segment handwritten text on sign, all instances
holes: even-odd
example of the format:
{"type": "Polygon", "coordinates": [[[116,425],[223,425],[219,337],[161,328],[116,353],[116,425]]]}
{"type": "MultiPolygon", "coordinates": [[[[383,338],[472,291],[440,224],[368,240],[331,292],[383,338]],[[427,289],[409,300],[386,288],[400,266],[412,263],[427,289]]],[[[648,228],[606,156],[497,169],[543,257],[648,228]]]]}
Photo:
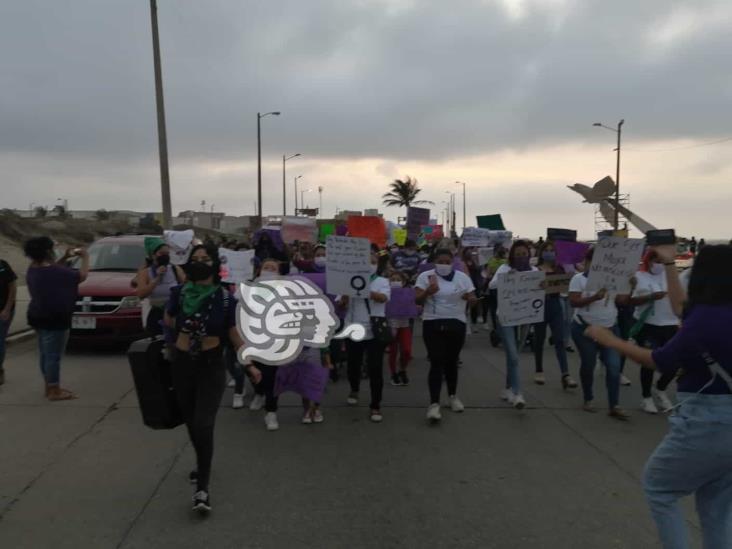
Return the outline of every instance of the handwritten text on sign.
{"type": "Polygon", "coordinates": [[[597,291],[604,288],[611,294],[630,294],[630,280],[638,270],[644,247],[644,239],[630,239],[619,237],[606,237],[600,239],[595,247],[594,254],[588,277],[587,291],[597,291]]]}
{"type": "Polygon", "coordinates": [[[498,309],[499,321],[502,326],[510,327],[543,322],[544,316],[545,291],[541,286],[545,279],[545,273],[538,271],[528,271],[500,274],[498,280],[498,309]]]}
{"type": "Polygon", "coordinates": [[[358,238],[329,235],[326,241],[327,266],[326,273],[326,283],[327,293],[334,295],[367,296],[371,273],[371,251],[369,239],[363,238],[358,238]]]}

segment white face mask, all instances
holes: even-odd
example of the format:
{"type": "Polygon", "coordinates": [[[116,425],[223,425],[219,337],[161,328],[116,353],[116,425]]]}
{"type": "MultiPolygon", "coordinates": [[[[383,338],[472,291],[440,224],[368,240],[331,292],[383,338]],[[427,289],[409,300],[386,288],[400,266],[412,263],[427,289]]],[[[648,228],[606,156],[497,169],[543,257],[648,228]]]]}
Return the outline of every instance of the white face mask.
{"type": "Polygon", "coordinates": [[[652,263],[650,269],[651,274],[656,275],[658,275],[662,274],[665,270],[664,266],[660,264],[656,263],[652,263]]]}
{"type": "Polygon", "coordinates": [[[435,270],[437,274],[443,277],[448,276],[452,273],[453,269],[453,265],[438,264],[436,265],[435,266],[435,270]]]}
{"type": "Polygon", "coordinates": [[[326,265],[326,257],[324,256],[317,256],[319,257],[315,257],[314,262],[316,266],[321,267],[325,267],[326,265]]]}
{"type": "Polygon", "coordinates": [[[403,282],[401,281],[391,281],[390,284],[392,288],[402,288],[403,286],[403,282]]]}

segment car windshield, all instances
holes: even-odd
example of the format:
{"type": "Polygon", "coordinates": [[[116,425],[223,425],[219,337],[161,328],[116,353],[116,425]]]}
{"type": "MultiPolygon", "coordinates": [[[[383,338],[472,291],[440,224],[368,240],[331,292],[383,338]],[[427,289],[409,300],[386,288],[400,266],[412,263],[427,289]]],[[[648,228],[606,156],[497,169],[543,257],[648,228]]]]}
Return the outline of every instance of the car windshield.
{"type": "Polygon", "coordinates": [[[89,250],[90,260],[90,271],[136,272],[145,262],[145,251],[143,245],[129,244],[99,243],[91,246],[89,250]]]}

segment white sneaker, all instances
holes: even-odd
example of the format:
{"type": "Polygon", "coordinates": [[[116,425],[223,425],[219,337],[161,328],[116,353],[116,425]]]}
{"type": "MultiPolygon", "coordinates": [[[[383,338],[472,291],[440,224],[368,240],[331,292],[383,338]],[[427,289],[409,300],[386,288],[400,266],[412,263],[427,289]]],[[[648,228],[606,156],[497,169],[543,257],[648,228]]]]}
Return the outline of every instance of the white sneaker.
{"type": "Polygon", "coordinates": [[[381,410],[372,410],[370,416],[370,420],[375,423],[381,423],[383,420],[383,416],[380,411],[381,410]]]}
{"type": "Polygon", "coordinates": [[[231,388],[235,387],[235,381],[232,377],[228,382],[227,387],[231,388]]]}
{"type": "Polygon", "coordinates": [[[301,422],[302,424],[307,425],[308,425],[313,423],[313,418],[308,410],[303,416],[301,422]]]}
{"type": "Polygon", "coordinates": [[[241,394],[234,393],[233,397],[232,406],[233,409],[240,409],[244,407],[244,396],[245,395],[241,394]]]}
{"type": "Polygon", "coordinates": [[[313,421],[315,424],[319,424],[324,422],[324,417],[322,413],[319,409],[316,409],[313,414],[313,421]]]}
{"type": "Polygon", "coordinates": [[[632,384],[631,380],[626,377],[625,375],[621,374],[620,379],[620,384],[623,386],[631,386],[632,384]]]}
{"type": "Polygon", "coordinates": [[[673,409],[674,405],[670,398],[668,396],[665,391],[658,390],[654,390],[654,395],[660,409],[664,412],[668,412],[673,409]]]}
{"type": "Polygon", "coordinates": [[[641,402],[641,410],[647,413],[652,414],[657,414],[658,410],[652,398],[643,398],[641,402]]]}
{"type": "Polygon", "coordinates": [[[358,395],[355,393],[351,393],[347,398],[347,404],[350,406],[354,406],[358,405],[358,395]]]}
{"type": "Polygon", "coordinates": [[[427,416],[427,420],[434,422],[440,421],[442,418],[440,410],[440,405],[437,403],[433,403],[428,407],[427,416]]]}
{"type": "Polygon", "coordinates": [[[514,395],[512,400],[512,404],[516,409],[521,410],[525,408],[526,404],[524,397],[520,394],[516,394],[518,395],[514,395]]]}
{"type": "Polygon", "coordinates": [[[265,403],[265,396],[261,395],[255,394],[250,404],[249,409],[252,411],[257,411],[262,409],[265,403]]]}
{"type": "Polygon", "coordinates": [[[264,420],[265,424],[268,431],[275,431],[279,429],[279,426],[276,412],[266,412],[264,420]]]}
{"type": "Polygon", "coordinates": [[[451,396],[449,397],[450,407],[453,412],[460,413],[464,412],[465,408],[462,402],[456,397],[458,396],[451,396]]]}
{"type": "Polygon", "coordinates": [[[511,389],[506,388],[501,391],[500,396],[501,400],[511,403],[513,399],[513,393],[511,389]]]}

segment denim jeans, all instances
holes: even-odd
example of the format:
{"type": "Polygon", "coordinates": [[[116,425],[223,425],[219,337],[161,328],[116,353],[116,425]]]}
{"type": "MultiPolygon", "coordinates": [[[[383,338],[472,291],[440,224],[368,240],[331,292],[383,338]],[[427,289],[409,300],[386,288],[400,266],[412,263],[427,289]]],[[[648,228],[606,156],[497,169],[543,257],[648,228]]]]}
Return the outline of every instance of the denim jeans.
{"type": "Polygon", "coordinates": [[[678,393],[679,401],[685,401],[669,419],[670,430],[646,464],[643,481],[645,493],[664,549],[686,549],[690,548],[684,515],[679,504],[680,498],[693,493],[702,529],[705,549],[728,549],[732,540],[732,395],[692,395],[688,393],[678,393]]]}
{"type": "MultiPolygon", "coordinates": [[[[572,333],[575,344],[580,355],[581,364],[580,369],[580,375],[585,403],[594,400],[593,387],[594,373],[598,354],[606,369],[606,384],[608,396],[608,403],[611,410],[618,406],[619,400],[620,372],[620,356],[618,352],[612,349],[600,346],[593,340],[584,335],[585,327],[575,321],[572,326],[572,333]]],[[[617,326],[611,328],[616,335],[619,334],[617,326]]]]}
{"type": "Polygon", "coordinates": [[[564,323],[564,340],[565,346],[569,346],[571,339],[571,329],[573,321],[574,310],[569,301],[569,298],[567,297],[560,296],[560,302],[562,307],[564,323]]]}
{"type": "MultiPolygon", "coordinates": [[[[521,390],[519,368],[519,352],[517,342],[517,331],[521,333],[520,326],[505,327],[499,324],[499,329],[506,357],[506,388],[510,388],[514,394],[519,394],[521,390]]],[[[523,344],[523,340],[520,342],[523,344]]]]}
{"type": "Polygon", "coordinates": [[[6,351],[6,340],[8,332],[13,320],[13,316],[12,313],[10,318],[7,322],[0,320],[0,371],[4,370],[3,369],[4,362],[6,351]]]}
{"type": "Polygon", "coordinates": [[[554,347],[556,356],[560,369],[562,375],[568,375],[568,365],[564,331],[564,323],[563,310],[559,296],[547,296],[546,300],[545,315],[545,322],[534,324],[534,330],[533,347],[535,359],[535,366],[536,372],[543,372],[543,365],[544,345],[546,336],[547,326],[551,328],[554,347]]]}
{"type": "Polygon", "coordinates": [[[60,365],[68,340],[69,330],[52,330],[38,329],[38,337],[40,360],[40,368],[47,385],[58,385],[60,381],[60,365]]]}

